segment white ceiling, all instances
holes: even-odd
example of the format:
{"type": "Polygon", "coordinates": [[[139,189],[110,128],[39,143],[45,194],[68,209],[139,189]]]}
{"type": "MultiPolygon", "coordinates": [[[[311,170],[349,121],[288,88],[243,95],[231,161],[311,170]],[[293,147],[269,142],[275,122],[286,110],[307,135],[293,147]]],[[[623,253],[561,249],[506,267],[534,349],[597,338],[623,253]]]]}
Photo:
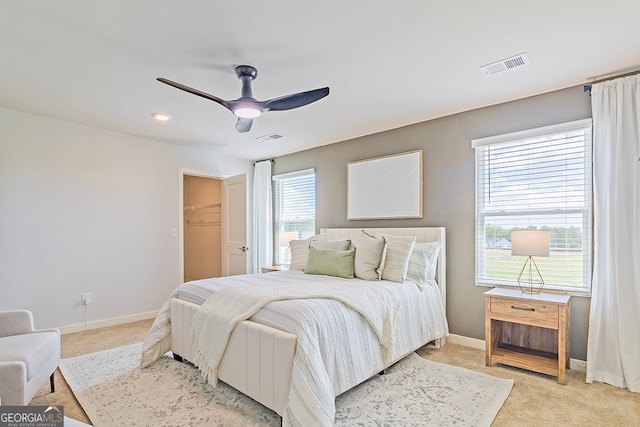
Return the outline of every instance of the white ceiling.
{"type": "Polygon", "coordinates": [[[493,0],[397,0],[393,1],[349,0],[298,1],[284,0],[205,1],[201,0],[60,0],[54,1],[24,0],[3,2],[0,14],[0,106],[162,141],[214,150],[218,153],[252,160],[280,155],[416,123],[438,117],[571,86],[640,68],[640,0],[539,0],[533,1],[493,0]],[[155,81],[162,76],[228,100],[239,98],[241,85],[234,73],[234,65],[249,64],[258,68],[258,78],[253,83],[254,98],[263,100],[329,85],[331,95],[317,102],[295,110],[267,113],[255,120],[251,132],[239,135],[235,130],[235,117],[220,105],[155,81]],[[486,78],[478,67],[526,51],[530,65],[486,78]],[[173,117],[169,123],[157,123],[149,114],[164,111],[173,117]],[[287,138],[262,143],[255,138],[276,132],[287,138]]]}

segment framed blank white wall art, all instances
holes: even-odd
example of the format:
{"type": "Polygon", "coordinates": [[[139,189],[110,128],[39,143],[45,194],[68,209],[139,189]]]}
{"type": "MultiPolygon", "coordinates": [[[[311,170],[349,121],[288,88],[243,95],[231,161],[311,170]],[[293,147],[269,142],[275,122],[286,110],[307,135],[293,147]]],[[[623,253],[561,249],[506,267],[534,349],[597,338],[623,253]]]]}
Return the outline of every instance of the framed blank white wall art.
{"type": "Polygon", "coordinates": [[[348,195],[347,212],[347,219],[352,220],[406,218],[422,218],[423,214],[422,191],[423,180],[422,161],[422,150],[408,152],[370,159],[350,162],[347,165],[348,195]]]}

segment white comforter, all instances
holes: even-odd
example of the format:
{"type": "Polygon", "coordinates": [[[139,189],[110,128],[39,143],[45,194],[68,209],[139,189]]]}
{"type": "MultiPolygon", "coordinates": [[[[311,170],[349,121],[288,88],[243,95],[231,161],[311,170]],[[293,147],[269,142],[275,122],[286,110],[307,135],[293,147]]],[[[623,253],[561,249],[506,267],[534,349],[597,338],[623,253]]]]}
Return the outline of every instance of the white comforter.
{"type": "MultiPolygon", "coordinates": [[[[370,282],[354,279],[306,275],[301,272],[279,272],[266,274],[229,277],[207,280],[217,291],[203,306],[194,319],[194,333],[197,341],[196,352],[200,351],[199,361],[194,361],[212,381],[216,379],[215,370],[224,350],[228,336],[237,322],[248,318],[295,334],[298,338],[293,368],[289,404],[283,416],[283,425],[332,425],[335,414],[335,396],[343,392],[369,377],[391,362],[397,360],[430,340],[447,336],[448,330],[437,286],[427,286],[422,292],[412,283],[401,284],[383,281],[370,282]],[[204,338],[212,333],[211,326],[218,331],[217,338],[204,338]],[[240,305],[229,304],[232,300],[242,301],[240,305]],[[231,322],[218,322],[223,317],[231,322]]],[[[170,340],[169,306],[167,302],[158,316],[144,344],[142,366],[146,366],[169,350],[170,340]]]]}
{"type": "MultiPolygon", "coordinates": [[[[324,283],[320,284],[296,281],[292,283],[279,280],[275,284],[272,277],[269,283],[225,288],[216,292],[200,307],[193,320],[192,341],[195,351],[194,363],[211,383],[217,383],[217,370],[230,336],[237,323],[250,317],[270,302],[299,299],[332,299],[341,302],[359,313],[370,325],[383,349],[386,363],[390,362],[394,341],[394,332],[397,327],[396,318],[399,302],[387,288],[374,283],[360,280],[347,286],[343,283],[324,283]]],[[[307,327],[304,336],[311,332],[307,327]]]]}

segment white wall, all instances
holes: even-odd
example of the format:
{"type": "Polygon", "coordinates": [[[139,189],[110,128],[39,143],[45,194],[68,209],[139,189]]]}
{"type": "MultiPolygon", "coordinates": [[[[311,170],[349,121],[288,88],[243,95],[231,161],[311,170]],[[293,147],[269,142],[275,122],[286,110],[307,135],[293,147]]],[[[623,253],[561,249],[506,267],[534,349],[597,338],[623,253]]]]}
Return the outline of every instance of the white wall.
{"type": "Polygon", "coordinates": [[[84,328],[85,321],[91,327],[148,317],[158,310],[169,294],[179,283],[179,240],[171,235],[171,228],[178,228],[178,171],[180,167],[229,175],[250,173],[251,165],[249,161],[217,156],[213,152],[183,147],[0,108],[0,310],[28,308],[33,311],[37,328],[60,327],[68,331],[84,328]],[[82,292],[91,292],[93,301],[86,308],[81,303],[82,292]]]}

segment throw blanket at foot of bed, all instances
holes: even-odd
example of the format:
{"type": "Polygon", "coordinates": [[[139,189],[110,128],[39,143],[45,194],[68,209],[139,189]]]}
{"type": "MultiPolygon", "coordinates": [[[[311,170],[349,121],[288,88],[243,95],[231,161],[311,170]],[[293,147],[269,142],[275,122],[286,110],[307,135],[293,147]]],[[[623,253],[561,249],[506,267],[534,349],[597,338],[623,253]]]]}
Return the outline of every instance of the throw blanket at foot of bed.
{"type": "MultiPolygon", "coordinates": [[[[210,383],[215,385],[217,381],[217,368],[225,350],[230,335],[238,322],[248,319],[269,303],[276,301],[303,299],[329,299],[338,301],[360,314],[368,323],[381,345],[385,364],[389,363],[393,350],[395,325],[398,303],[392,294],[379,285],[362,281],[357,286],[331,283],[325,284],[309,283],[254,285],[220,289],[204,303],[194,317],[192,335],[195,356],[193,361],[210,383]]],[[[335,417],[334,389],[330,379],[325,375],[319,351],[307,351],[320,344],[308,337],[317,337],[316,325],[298,325],[296,333],[299,342],[293,374],[289,405],[283,417],[283,425],[332,425],[335,417]],[[306,397],[300,394],[303,389],[306,397]]]]}

